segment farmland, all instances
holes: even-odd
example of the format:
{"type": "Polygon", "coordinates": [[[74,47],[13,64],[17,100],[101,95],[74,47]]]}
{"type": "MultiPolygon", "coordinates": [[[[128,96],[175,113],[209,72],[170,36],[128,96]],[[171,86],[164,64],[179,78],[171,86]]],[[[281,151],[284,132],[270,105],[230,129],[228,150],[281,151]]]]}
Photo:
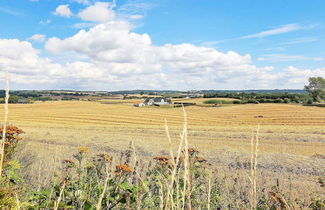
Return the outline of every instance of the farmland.
{"type": "MultiPolygon", "coordinates": [[[[318,177],[324,175],[325,159],[325,108],[292,104],[246,104],[244,105],[229,105],[218,107],[190,106],[185,108],[188,118],[188,137],[189,145],[201,151],[201,155],[208,159],[218,173],[213,173],[221,180],[223,176],[232,177],[235,173],[237,178],[247,180],[246,171],[250,156],[252,132],[260,125],[259,140],[258,170],[262,175],[259,184],[265,189],[271,189],[275,182],[280,182],[283,193],[289,193],[292,198],[304,199],[306,204],[310,203],[312,192],[320,193],[321,189],[317,184],[318,177]]],[[[61,160],[68,159],[76,152],[79,146],[85,146],[93,154],[104,152],[117,155],[130,147],[130,142],[134,143],[139,157],[144,161],[148,160],[157,155],[168,155],[168,143],[164,126],[166,120],[170,131],[174,152],[177,149],[184,120],[182,108],[144,107],[139,108],[132,106],[135,100],[106,100],[100,101],[66,101],[40,102],[32,104],[10,104],[9,123],[25,130],[23,146],[17,156],[24,166],[25,179],[32,185],[39,187],[49,182],[54,171],[61,167],[61,160]]],[[[204,99],[188,99],[188,101],[203,104],[204,99]]]]}
{"type": "MultiPolygon", "coordinates": [[[[54,141],[58,144],[71,145],[105,145],[118,148],[127,146],[132,140],[140,147],[147,147],[150,151],[155,150],[160,151],[166,141],[166,136],[163,127],[165,118],[176,139],[183,122],[182,110],[178,108],[165,109],[153,107],[136,108],[132,106],[133,100],[125,101],[121,100],[111,104],[102,104],[98,102],[80,102],[76,101],[66,102],[62,101],[20,105],[10,105],[9,122],[26,130],[26,138],[30,143],[54,141]]],[[[261,125],[261,151],[270,153],[283,152],[299,155],[325,154],[324,130],[325,120],[325,113],[321,107],[307,107],[299,105],[253,104],[224,107],[185,107],[188,115],[190,143],[202,150],[213,153],[213,150],[223,146],[227,146],[237,149],[249,149],[251,132],[257,125],[261,125]]]]}

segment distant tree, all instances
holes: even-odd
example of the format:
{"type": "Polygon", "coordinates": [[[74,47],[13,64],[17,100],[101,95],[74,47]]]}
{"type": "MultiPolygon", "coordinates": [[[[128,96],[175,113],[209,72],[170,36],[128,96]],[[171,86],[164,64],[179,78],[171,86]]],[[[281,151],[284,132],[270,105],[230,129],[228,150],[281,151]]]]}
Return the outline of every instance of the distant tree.
{"type": "Polygon", "coordinates": [[[325,79],[321,77],[310,77],[308,81],[309,81],[309,84],[305,86],[304,87],[305,90],[310,94],[313,99],[313,101],[318,102],[325,99],[325,79]]]}

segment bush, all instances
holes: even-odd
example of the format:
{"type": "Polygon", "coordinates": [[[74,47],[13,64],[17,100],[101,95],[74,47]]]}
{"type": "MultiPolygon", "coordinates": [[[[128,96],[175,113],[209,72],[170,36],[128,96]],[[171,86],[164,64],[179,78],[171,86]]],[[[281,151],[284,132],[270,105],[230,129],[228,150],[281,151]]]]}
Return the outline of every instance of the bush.
{"type": "Polygon", "coordinates": [[[275,98],[274,103],[284,103],[284,100],[280,98],[276,99],[275,98]]]}
{"type": "Polygon", "coordinates": [[[251,99],[246,102],[248,103],[254,104],[258,104],[260,103],[256,100],[251,99]]]}
{"type": "Polygon", "coordinates": [[[290,103],[292,101],[290,99],[286,98],[284,99],[284,103],[290,103]]]}
{"type": "Polygon", "coordinates": [[[208,100],[203,102],[205,104],[233,104],[233,101],[219,100],[208,100]]]}
{"type": "Polygon", "coordinates": [[[311,105],[312,103],[313,105],[313,100],[312,99],[308,99],[307,102],[307,104],[311,105]]]}

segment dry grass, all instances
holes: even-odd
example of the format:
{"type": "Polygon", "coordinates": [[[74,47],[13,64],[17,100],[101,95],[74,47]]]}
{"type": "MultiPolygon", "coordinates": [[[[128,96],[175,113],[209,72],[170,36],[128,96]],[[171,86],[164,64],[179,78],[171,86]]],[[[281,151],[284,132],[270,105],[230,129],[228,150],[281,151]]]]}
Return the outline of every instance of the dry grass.
{"type": "MultiPolygon", "coordinates": [[[[182,126],[183,118],[181,109],[177,108],[166,109],[153,107],[136,108],[132,106],[132,101],[121,104],[103,104],[96,102],[72,102],[50,102],[34,104],[10,105],[11,114],[8,121],[26,131],[26,137],[32,145],[39,148],[43,144],[71,146],[85,145],[102,146],[108,146],[114,149],[126,148],[130,141],[134,141],[136,145],[146,151],[159,151],[163,148],[168,148],[168,144],[163,127],[165,118],[167,119],[170,131],[171,138],[178,137],[178,131],[182,126]]],[[[185,107],[188,114],[189,141],[200,150],[213,154],[213,151],[225,146],[238,150],[250,150],[250,130],[258,124],[262,125],[260,132],[262,139],[260,146],[260,152],[277,153],[286,153],[298,155],[304,155],[325,154],[325,142],[324,137],[325,113],[323,108],[317,107],[306,107],[298,105],[268,104],[237,105],[229,107],[212,108],[202,107],[185,107]]]]}
{"type": "MultiPolygon", "coordinates": [[[[186,149],[189,145],[196,148],[217,168],[215,172],[219,178],[225,177],[225,189],[236,184],[231,181],[233,176],[248,178],[246,173],[250,168],[251,130],[260,124],[258,148],[258,162],[254,161],[254,176],[261,177],[255,183],[255,195],[262,190],[257,188],[266,187],[270,188],[280,179],[280,185],[290,196],[295,197],[307,198],[313,192],[318,192],[320,188],[315,181],[323,172],[325,162],[322,158],[325,154],[325,133],[323,128],[325,124],[325,113],[323,108],[283,104],[249,104],[215,108],[199,107],[186,107],[188,132],[181,134],[184,139],[180,142],[186,149]]],[[[174,141],[179,138],[179,132],[184,125],[184,118],[181,108],[173,108],[167,109],[155,107],[136,108],[132,106],[133,100],[126,100],[121,103],[102,104],[97,102],[51,102],[32,104],[10,105],[11,114],[9,118],[9,122],[23,129],[26,133],[25,137],[27,144],[20,155],[20,160],[27,161],[35,155],[35,160],[29,167],[29,173],[33,173],[42,167],[42,174],[37,183],[46,184],[56,168],[52,166],[62,160],[70,157],[80,145],[86,146],[95,153],[103,151],[116,154],[128,148],[129,142],[133,141],[137,152],[137,158],[152,157],[158,154],[170,155],[179,154],[177,150],[179,143],[174,141]],[[164,118],[168,123],[168,128],[164,126],[164,118]]],[[[190,207],[190,203],[186,204],[184,196],[190,196],[186,186],[179,191],[183,191],[183,199],[179,202],[190,207]]],[[[177,174],[168,186],[175,183],[177,188],[177,174]]],[[[187,177],[183,177],[186,181],[190,184],[187,177]]]]}

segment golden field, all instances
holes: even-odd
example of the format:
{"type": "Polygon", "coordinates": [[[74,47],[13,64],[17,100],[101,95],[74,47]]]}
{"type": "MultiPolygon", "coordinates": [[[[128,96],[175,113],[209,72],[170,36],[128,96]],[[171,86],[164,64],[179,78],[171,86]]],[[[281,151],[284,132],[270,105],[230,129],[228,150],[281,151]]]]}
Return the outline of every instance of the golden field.
{"type": "MultiPolygon", "coordinates": [[[[189,146],[200,150],[200,155],[208,159],[214,169],[213,173],[220,181],[228,179],[225,189],[235,184],[228,180],[242,179],[243,192],[250,185],[248,179],[252,134],[260,124],[258,154],[258,184],[260,193],[270,191],[278,182],[282,192],[288,194],[291,199],[299,198],[305,202],[305,206],[311,202],[312,193],[323,194],[324,190],[320,187],[317,180],[324,176],[325,160],[325,109],[320,107],[298,105],[294,104],[248,104],[244,105],[230,105],[218,107],[189,106],[185,108],[188,118],[188,134],[189,146]]],[[[92,154],[106,153],[113,154],[118,161],[122,160],[123,152],[130,148],[130,141],[134,142],[136,152],[141,161],[140,165],[146,166],[145,162],[158,155],[169,155],[168,142],[164,126],[166,118],[173,143],[173,150],[177,150],[184,120],[182,108],[162,107],[134,107],[133,103],[138,100],[105,100],[101,101],[68,101],[40,102],[33,104],[9,104],[9,122],[25,131],[23,144],[17,156],[18,160],[22,163],[24,179],[31,185],[40,188],[51,182],[53,176],[62,166],[62,160],[71,158],[79,146],[86,146],[92,154]]],[[[201,103],[206,99],[188,99],[192,102],[201,103]]]]}
{"type": "MultiPolygon", "coordinates": [[[[31,144],[38,144],[50,142],[57,145],[84,145],[88,146],[101,145],[116,148],[127,147],[130,141],[134,141],[137,146],[149,151],[159,151],[164,149],[167,144],[164,128],[164,119],[166,119],[176,142],[184,120],[181,108],[170,108],[148,107],[137,108],[132,106],[134,100],[113,100],[108,103],[103,104],[99,102],[71,101],[43,102],[32,104],[14,104],[10,105],[9,121],[26,131],[25,139],[31,144]]],[[[213,150],[223,147],[228,147],[243,150],[249,150],[252,129],[256,129],[257,125],[261,125],[260,132],[260,151],[271,153],[285,153],[299,155],[325,154],[325,108],[286,104],[249,104],[223,107],[204,107],[190,106],[185,108],[188,116],[189,128],[189,138],[190,144],[207,153],[213,154],[213,150]]],[[[201,103],[203,99],[190,99],[201,103]]]]}

